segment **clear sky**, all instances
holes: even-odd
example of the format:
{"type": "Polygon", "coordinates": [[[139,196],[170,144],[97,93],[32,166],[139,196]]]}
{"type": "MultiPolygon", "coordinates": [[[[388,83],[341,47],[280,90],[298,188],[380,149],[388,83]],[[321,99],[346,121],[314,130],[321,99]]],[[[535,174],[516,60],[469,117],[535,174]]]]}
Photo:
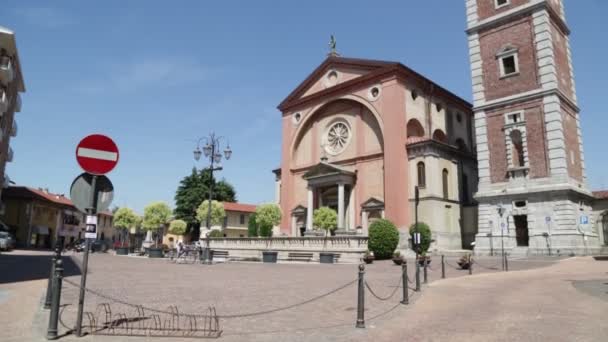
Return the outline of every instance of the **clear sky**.
{"type": "MultiPolygon", "coordinates": [[[[465,0],[385,1],[142,1],[38,1],[2,0],[0,24],[15,31],[26,84],[22,112],[16,114],[20,133],[10,142],[15,152],[14,162],[8,165],[7,172],[16,183],[68,194],[71,181],[81,172],[74,158],[75,146],[81,138],[90,133],[104,133],[114,138],[121,151],[121,162],[109,176],[116,188],[115,205],[129,206],[140,212],[150,201],[163,200],[173,205],[174,193],[180,179],[196,165],[192,156],[193,140],[212,131],[229,138],[234,155],[220,175],[235,186],[239,202],[257,203],[274,200],[274,176],[270,171],[280,165],[280,113],[275,107],[325,58],[330,34],[336,34],[338,51],[344,56],[400,61],[468,100],[472,97],[465,25],[465,0]]],[[[605,60],[608,55],[607,27],[608,0],[566,0],[566,13],[572,32],[572,51],[582,123],[587,173],[591,188],[608,188],[608,157],[605,140],[608,129],[608,115],[605,104],[608,76],[605,60]]]]}

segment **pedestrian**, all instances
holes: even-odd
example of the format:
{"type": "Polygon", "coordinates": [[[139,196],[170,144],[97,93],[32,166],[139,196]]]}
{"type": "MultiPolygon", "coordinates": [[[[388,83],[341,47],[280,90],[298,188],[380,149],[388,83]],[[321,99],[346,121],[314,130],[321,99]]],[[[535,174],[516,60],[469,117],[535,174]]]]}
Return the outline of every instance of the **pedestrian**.
{"type": "Polygon", "coordinates": [[[177,258],[179,259],[184,250],[182,241],[179,241],[177,244],[177,258]]]}

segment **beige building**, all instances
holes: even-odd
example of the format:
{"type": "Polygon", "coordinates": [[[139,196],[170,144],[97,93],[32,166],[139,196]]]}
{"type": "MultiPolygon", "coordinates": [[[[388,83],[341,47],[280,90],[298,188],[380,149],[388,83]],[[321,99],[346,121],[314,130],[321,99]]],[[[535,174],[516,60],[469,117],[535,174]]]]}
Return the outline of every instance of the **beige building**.
{"type": "MultiPolygon", "coordinates": [[[[21,102],[20,93],[24,92],[25,88],[15,38],[14,32],[6,28],[0,26],[0,186],[0,195],[3,188],[9,187],[10,179],[5,173],[6,162],[13,162],[14,153],[10,145],[11,137],[17,137],[17,123],[15,119],[15,113],[21,111],[21,102]]],[[[4,205],[0,202],[0,214],[4,209],[4,205]]]]}
{"type": "MultiPolygon", "coordinates": [[[[256,211],[256,205],[246,204],[241,203],[223,202],[224,210],[226,215],[221,226],[212,226],[210,230],[221,230],[224,236],[229,238],[248,237],[248,223],[250,216],[256,211]]],[[[206,229],[203,222],[201,225],[201,239],[206,235],[206,229]]]]}

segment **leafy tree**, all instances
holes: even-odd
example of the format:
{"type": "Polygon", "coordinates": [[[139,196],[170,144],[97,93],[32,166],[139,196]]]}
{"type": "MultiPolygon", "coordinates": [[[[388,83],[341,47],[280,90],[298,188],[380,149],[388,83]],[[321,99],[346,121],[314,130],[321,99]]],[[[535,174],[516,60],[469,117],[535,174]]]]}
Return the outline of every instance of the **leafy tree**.
{"type": "Polygon", "coordinates": [[[117,209],[114,213],[114,226],[122,231],[119,236],[120,238],[121,245],[124,244],[127,230],[131,228],[135,228],[139,222],[139,217],[134,211],[129,208],[124,207],[117,209]]]}
{"type": "Polygon", "coordinates": [[[337,215],[336,211],[328,207],[321,207],[313,211],[313,224],[315,228],[325,230],[327,236],[331,230],[335,230],[337,226],[337,215]]]}
{"type": "Polygon", "coordinates": [[[199,236],[199,225],[206,222],[197,219],[197,209],[204,200],[208,199],[209,193],[209,186],[213,183],[213,194],[212,199],[223,202],[236,202],[236,194],[233,186],[224,180],[217,182],[211,175],[210,171],[206,169],[199,171],[193,168],[191,174],[185,177],[181,180],[175,195],[175,199],[176,207],[174,211],[175,218],[184,220],[188,225],[188,230],[192,236],[199,236]]]}
{"type": "Polygon", "coordinates": [[[399,240],[399,233],[396,227],[391,221],[384,219],[375,220],[370,226],[369,231],[369,238],[368,245],[370,250],[373,251],[376,259],[386,259],[392,257],[393,253],[397,247],[399,240]]]}
{"type": "MultiPolygon", "coordinates": [[[[214,200],[212,201],[211,210],[210,225],[221,225],[226,214],[224,208],[223,203],[214,200]]],[[[203,224],[206,224],[207,216],[208,215],[209,201],[205,199],[198,207],[196,212],[196,216],[197,220],[203,224]]]]}
{"type": "Polygon", "coordinates": [[[160,229],[170,220],[171,216],[171,209],[166,203],[162,202],[154,202],[145,207],[144,211],[144,215],[142,225],[142,229],[155,232],[157,237],[156,246],[158,246],[158,240],[162,234],[159,234],[158,231],[160,229]]]}
{"type": "Polygon", "coordinates": [[[419,222],[416,230],[416,224],[411,224],[409,231],[413,242],[414,240],[414,236],[413,234],[417,231],[421,234],[421,241],[419,254],[425,255],[429,248],[431,243],[432,237],[430,227],[425,222],[419,222]]]}
{"type": "Polygon", "coordinates": [[[187,223],[185,221],[178,219],[177,219],[170,222],[169,231],[169,233],[176,235],[184,235],[186,232],[187,227],[187,223]]]}
{"type": "Polygon", "coordinates": [[[257,214],[253,213],[249,216],[248,225],[248,237],[258,237],[258,227],[256,221],[256,215],[257,214]]]}
{"type": "Polygon", "coordinates": [[[263,223],[258,225],[259,236],[268,238],[272,237],[273,233],[273,225],[270,225],[266,223],[263,223]]]}
{"type": "Polygon", "coordinates": [[[255,212],[256,218],[256,222],[258,225],[258,227],[263,226],[275,226],[279,224],[281,220],[282,215],[279,206],[273,203],[269,203],[267,204],[263,204],[257,207],[255,212]]]}

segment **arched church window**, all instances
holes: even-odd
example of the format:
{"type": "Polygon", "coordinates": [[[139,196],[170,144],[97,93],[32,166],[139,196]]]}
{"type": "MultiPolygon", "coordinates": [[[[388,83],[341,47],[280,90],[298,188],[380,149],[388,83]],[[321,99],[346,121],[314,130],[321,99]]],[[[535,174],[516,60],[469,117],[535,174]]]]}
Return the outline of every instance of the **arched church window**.
{"type": "Polygon", "coordinates": [[[521,131],[517,130],[513,130],[510,134],[511,141],[512,145],[512,162],[514,167],[521,167],[525,166],[525,159],[523,147],[523,141],[521,131]]]}
{"type": "Polygon", "coordinates": [[[424,135],[424,130],[422,126],[418,120],[416,119],[410,119],[407,124],[407,136],[408,138],[413,137],[423,137],[424,135]]]}
{"type": "Polygon", "coordinates": [[[462,138],[458,138],[455,142],[455,144],[458,150],[465,152],[467,151],[467,147],[466,144],[462,138]]]}
{"type": "Polygon", "coordinates": [[[419,187],[424,187],[426,186],[425,171],[425,163],[421,161],[417,163],[417,182],[419,187]]]}
{"type": "Polygon", "coordinates": [[[449,185],[448,183],[449,173],[447,169],[443,169],[442,174],[442,179],[443,193],[443,197],[444,199],[448,199],[449,197],[449,185]]]}
{"type": "Polygon", "coordinates": [[[440,129],[436,129],[433,134],[433,139],[440,142],[447,143],[447,137],[445,133],[440,129]]]}

